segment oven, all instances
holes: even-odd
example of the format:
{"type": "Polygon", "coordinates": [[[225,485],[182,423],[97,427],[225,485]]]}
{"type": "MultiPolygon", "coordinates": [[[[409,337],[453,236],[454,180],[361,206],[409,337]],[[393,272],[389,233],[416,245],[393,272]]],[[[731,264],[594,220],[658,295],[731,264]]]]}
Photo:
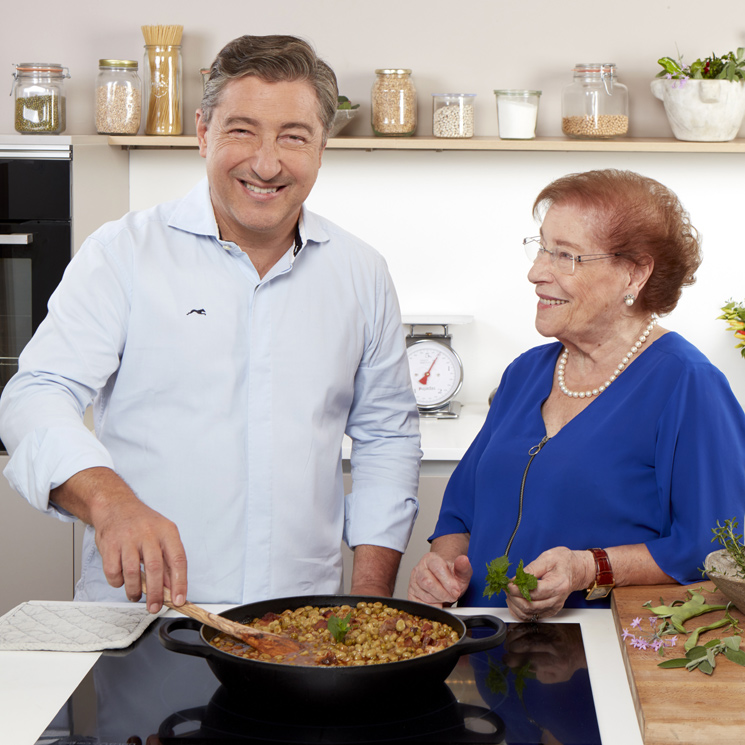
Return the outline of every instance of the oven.
{"type": "MultiPolygon", "coordinates": [[[[56,149],[0,149],[0,394],[18,367],[18,357],[45,316],[49,298],[59,282],[72,255],[71,196],[71,151],[67,146],[56,149]]],[[[0,453],[6,449],[0,440],[0,453]]]]}

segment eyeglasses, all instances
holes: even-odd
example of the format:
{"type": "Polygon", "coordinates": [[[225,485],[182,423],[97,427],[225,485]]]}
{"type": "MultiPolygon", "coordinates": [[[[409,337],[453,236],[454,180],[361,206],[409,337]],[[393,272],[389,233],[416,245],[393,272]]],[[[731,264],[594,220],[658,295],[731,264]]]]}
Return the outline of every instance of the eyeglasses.
{"type": "Polygon", "coordinates": [[[609,254],[598,254],[574,255],[570,251],[557,249],[552,251],[544,247],[541,243],[541,236],[535,236],[524,238],[523,244],[526,255],[533,264],[539,257],[544,256],[550,258],[551,262],[561,273],[570,275],[574,273],[575,265],[595,260],[620,256],[621,254],[617,253],[609,254]]]}

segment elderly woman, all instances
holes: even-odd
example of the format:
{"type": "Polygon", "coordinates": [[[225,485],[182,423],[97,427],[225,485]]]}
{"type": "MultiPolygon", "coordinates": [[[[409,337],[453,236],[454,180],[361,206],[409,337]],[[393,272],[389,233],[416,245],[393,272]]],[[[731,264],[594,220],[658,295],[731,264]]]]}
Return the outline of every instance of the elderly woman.
{"type": "Polygon", "coordinates": [[[534,215],[541,224],[540,236],[523,241],[532,264],[528,277],[537,294],[536,327],[542,336],[559,339],[521,354],[505,371],[484,426],[449,481],[429,552],[412,571],[409,598],[438,606],[458,601],[465,606],[505,603],[504,596],[488,601],[484,596],[488,562],[507,554],[514,570],[520,559],[539,582],[528,602],[511,583],[505,600],[517,620],[532,620],[608,597],[612,586],[698,581],[717,520],[744,516],[745,504],[745,415],[722,373],[683,337],[658,325],[658,317],[673,310],[684,286],[692,284],[701,259],[697,233],[675,195],[660,183],[631,172],[596,171],[563,177],[544,188],[534,203],[534,215]]]}

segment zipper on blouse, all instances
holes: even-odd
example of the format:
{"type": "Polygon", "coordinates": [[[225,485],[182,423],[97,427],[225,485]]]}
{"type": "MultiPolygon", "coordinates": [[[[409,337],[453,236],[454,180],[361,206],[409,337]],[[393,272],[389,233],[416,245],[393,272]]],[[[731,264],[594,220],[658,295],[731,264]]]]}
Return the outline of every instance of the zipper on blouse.
{"type": "Polygon", "coordinates": [[[530,467],[535,457],[550,438],[548,435],[545,435],[541,441],[535,446],[531,447],[528,452],[530,457],[523,474],[520,490],[517,522],[504,552],[504,556],[508,556],[511,547],[521,522],[522,516],[525,484],[530,467]]]}

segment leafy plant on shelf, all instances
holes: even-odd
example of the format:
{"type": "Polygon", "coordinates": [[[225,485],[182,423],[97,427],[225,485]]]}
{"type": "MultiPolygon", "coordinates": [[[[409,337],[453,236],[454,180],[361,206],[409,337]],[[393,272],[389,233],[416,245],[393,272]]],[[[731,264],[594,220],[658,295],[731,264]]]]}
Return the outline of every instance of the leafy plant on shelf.
{"type": "Polygon", "coordinates": [[[739,47],[735,53],[731,51],[721,56],[713,54],[703,59],[698,59],[690,65],[685,65],[680,54],[677,60],[670,57],[662,57],[657,61],[663,69],[658,73],[656,77],[666,77],[672,79],[684,81],[688,79],[720,79],[732,81],[745,81],[745,48],[739,47]]]}
{"type": "Polygon", "coordinates": [[[726,321],[733,332],[737,341],[735,348],[741,350],[741,354],[745,359],[745,303],[731,300],[721,308],[723,314],[717,317],[717,320],[722,320],[726,321]]]}
{"type": "Polygon", "coordinates": [[[337,110],[346,110],[355,109],[359,108],[360,104],[352,104],[350,100],[345,96],[339,94],[338,99],[337,110]]]}
{"type": "Polygon", "coordinates": [[[493,560],[487,564],[486,586],[483,595],[490,598],[495,594],[499,595],[511,582],[516,585],[525,599],[531,601],[530,592],[537,588],[537,577],[524,571],[522,558],[517,567],[515,577],[509,579],[508,571],[511,564],[508,557],[504,555],[493,560]]]}

